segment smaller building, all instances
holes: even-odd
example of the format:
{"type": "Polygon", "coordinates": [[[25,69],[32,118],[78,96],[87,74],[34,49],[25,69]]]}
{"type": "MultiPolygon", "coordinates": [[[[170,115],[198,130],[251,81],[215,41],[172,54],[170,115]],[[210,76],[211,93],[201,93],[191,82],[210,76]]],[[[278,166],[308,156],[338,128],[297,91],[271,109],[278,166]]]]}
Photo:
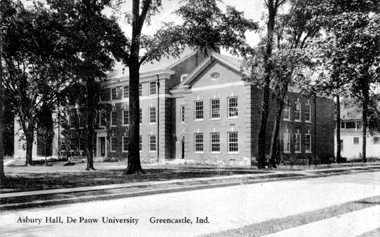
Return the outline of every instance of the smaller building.
{"type": "MultiPolygon", "coordinates": [[[[360,160],[362,157],[363,133],[362,120],[362,115],[357,107],[346,107],[342,102],[341,111],[340,133],[341,153],[341,157],[347,159],[348,161],[353,160],[360,160]]],[[[380,134],[376,133],[372,134],[367,131],[366,148],[366,158],[380,158],[380,134]]],[[[337,150],[337,146],[335,143],[335,153],[337,150]]]]}

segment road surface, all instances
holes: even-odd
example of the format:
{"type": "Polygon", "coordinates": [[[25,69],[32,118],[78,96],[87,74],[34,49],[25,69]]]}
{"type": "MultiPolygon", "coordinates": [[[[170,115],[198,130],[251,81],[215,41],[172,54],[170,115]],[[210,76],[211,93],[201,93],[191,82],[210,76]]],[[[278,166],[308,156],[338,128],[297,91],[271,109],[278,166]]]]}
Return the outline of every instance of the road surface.
{"type": "MultiPolygon", "coordinates": [[[[134,236],[198,236],[241,227],[247,225],[311,211],[361,199],[380,195],[380,172],[371,172],[346,175],[298,180],[282,181],[254,184],[242,184],[238,186],[191,191],[121,199],[106,201],[99,201],[14,211],[3,211],[0,215],[0,236],[29,236],[134,236]]],[[[358,226],[352,236],[361,234],[372,229],[380,228],[380,213],[378,209],[371,212],[371,227],[360,231],[358,226]]]]}

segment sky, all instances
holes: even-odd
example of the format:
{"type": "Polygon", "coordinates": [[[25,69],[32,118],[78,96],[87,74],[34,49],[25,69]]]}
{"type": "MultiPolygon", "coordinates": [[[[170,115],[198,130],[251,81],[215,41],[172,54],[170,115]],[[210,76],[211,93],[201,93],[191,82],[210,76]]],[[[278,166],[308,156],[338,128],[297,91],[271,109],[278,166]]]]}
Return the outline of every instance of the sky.
{"type": "MultiPolygon", "coordinates": [[[[155,15],[152,19],[152,25],[148,26],[149,27],[144,26],[143,31],[144,34],[154,34],[156,30],[162,26],[162,22],[179,22],[180,18],[176,15],[172,13],[179,8],[181,0],[162,0],[162,8],[159,14],[155,15]]],[[[223,0],[223,4],[220,5],[220,7],[223,11],[226,9],[226,5],[234,6],[238,11],[244,12],[244,16],[248,19],[252,19],[259,22],[265,10],[264,4],[264,0],[223,0]]],[[[259,40],[258,33],[253,32],[249,32],[246,36],[249,44],[253,46],[257,44],[259,40]]],[[[119,23],[126,34],[130,38],[131,26],[123,21],[119,23]]],[[[132,1],[128,1],[122,10],[123,11],[130,11],[132,7],[132,1]]]]}

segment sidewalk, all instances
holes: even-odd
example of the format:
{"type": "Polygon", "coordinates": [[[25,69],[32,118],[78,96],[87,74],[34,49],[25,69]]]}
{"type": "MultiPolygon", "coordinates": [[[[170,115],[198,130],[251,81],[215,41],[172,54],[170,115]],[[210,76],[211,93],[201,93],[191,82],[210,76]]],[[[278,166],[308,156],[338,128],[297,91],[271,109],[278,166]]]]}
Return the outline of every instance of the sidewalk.
{"type": "Polygon", "coordinates": [[[333,168],[313,170],[289,171],[273,170],[269,173],[264,173],[237,175],[214,177],[186,179],[180,179],[165,181],[156,181],[132,183],[117,184],[97,186],[82,187],[58,189],[43,190],[24,192],[0,193],[0,201],[15,198],[24,198],[34,201],[13,203],[0,204],[0,210],[45,206],[50,205],[84,202],[98,200],[107,200],[111,199],[141,196],[165,193],[174,192],[179,192],[191,190],[231,186],[243,184],[284,180],[296,179],[313,178],[348,173],[368,171],[380,170],[380,164],[375,165],[352,167],[333,168]],[[72,194],[76,193],[80,194],[90,192],[86,195],[82,195],[72,198],[63,198],[58,195],[63,194],[72,194]],[[97,194],[98,191],[102,192],[111,191],[115,193],[97,194]],[[169,185],[176,185],[173,187],[166,187],[169,185]]]}

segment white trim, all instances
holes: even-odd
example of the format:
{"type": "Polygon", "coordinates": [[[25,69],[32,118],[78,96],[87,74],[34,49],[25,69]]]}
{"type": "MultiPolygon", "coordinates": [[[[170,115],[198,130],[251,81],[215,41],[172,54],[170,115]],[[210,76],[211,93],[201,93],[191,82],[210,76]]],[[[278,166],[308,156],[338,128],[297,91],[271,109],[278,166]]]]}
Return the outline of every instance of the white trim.
{"type": "Polygon", "coordinates": [[[216,89],[227,88],[233,86],[244,86],[244,82],[243,81],[239,81],[239,82],[230,83],[218,85],[207,86],[203,87],[194,88],[190,89],[194,92],[199,91],[211,90],[216,89]]]}

